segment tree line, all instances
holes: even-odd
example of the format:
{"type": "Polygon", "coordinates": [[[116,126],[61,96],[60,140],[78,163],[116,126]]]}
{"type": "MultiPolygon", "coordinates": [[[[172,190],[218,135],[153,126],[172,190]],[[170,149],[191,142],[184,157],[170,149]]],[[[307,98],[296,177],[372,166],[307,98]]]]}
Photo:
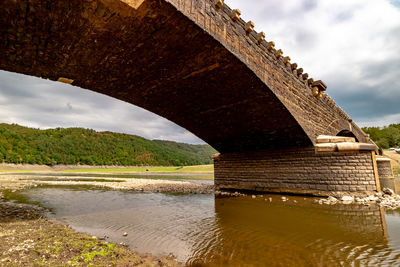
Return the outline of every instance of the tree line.
{"type": "Polygon", "coordinates": [[[90,129],[76,128],[60,128],[43,130],[25,127],[14,124],[0,124],[0,162],[9,163],[14,163],[50,165],[64,164],[71,165],[108,165],[131,166],[149,165],[158,166],[181,166],[207,164],[212,163],[212,155],[217,152],[210,145],[195,145],[159,140],[149,140],[138,136],[111,132],[99,132],[90,129]]]}
{"type": "Polygon", "coordinates": [[[399,148],[400,146],[400,124],[390,124],[390,125],[383,127],[366,127],[362,128],[364,132],[370,135],[370,137],[380,148],[385,149],[392,148],[390,147],[399,148]]]}

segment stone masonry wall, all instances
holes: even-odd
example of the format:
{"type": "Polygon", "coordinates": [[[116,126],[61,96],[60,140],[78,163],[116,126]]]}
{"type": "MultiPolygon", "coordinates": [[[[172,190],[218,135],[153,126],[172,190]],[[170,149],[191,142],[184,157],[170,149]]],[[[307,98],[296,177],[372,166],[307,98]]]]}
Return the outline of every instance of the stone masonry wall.
{"type": "Polygon", "coordinates": [[[377,165],[379,177],[381,188],[387,188],[391,189],[395,192],[400,194],[400,187],[396,181],[394,177],[392,168],[391,163],[392,162],[388,159],[377,158],[377,165]]]}
{"type": "Polygon", "coordinates": [[[383,161],[379,160],[377,160],[377,162],[379,178],[394,178],[393,173],[391,165],[391,162],[387,160],[383,161]]]}
{"type": "Polygon", "coordinates": [[[358,192],[375,191],[377,188],[372,155],[370,151],[358,153],[334,154],[315,154],[314,147],[304,148],[284,149],[263,151],[242,153],[236,153],[222,154],[214,159],[215,169],[215,184],[217,189],[236,189],[275,192],[296,193],[324,195],[324,191],[333,191],[338,192],[343,191],[358,192]]]}

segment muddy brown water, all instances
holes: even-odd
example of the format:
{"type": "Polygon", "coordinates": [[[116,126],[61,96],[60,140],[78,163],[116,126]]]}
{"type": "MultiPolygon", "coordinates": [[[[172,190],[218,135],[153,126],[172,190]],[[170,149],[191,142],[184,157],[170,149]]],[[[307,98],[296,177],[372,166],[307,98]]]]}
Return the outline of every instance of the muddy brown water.
{"type": "Polygon", "coordinates": [[[74,187],[51,187],[29,189],[21,192],[22,195],[53,210],[51,217],[65,222],[77,230],[101,237],[106,236],[109,242],[123,242],[139,252],[159,255],[174,254],[180,262],[195,266],[400,266],[400,210],[387,212],[377,206],[345,205],[319,205],[311,198],[288,196],[289,200],[284,202],[279,195],[265,195],[256,197],[216,198],[212,195],[146,193],[111,191],[74,187]],[[122,236],[126,231],[127,237],[122,236]]]}

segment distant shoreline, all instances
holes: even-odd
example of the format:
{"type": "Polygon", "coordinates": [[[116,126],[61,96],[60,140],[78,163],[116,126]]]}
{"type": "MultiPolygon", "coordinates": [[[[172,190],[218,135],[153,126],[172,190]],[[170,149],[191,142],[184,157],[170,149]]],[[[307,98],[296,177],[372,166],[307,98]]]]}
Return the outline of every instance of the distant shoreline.
{"type": "Polygon", "coordinates": [[[214,166],[211,164],[205,165],[183,166],[102,166],[80,165],[58,165],[50,166],[46,165],[28,164],[20,164],[0,163],[0,173],[25,172],[56,172],[79,173],[83,173],[87,172],[92,173],[147,173],[145,174],[154,173],[166,173],[189,174],[214,174],[214,166]]]}

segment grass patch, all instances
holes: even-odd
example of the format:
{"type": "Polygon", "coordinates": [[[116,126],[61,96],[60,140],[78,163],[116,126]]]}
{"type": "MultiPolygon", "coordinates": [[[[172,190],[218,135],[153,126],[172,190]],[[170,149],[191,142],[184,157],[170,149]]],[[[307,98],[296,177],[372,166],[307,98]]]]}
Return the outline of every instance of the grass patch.
{"type": "Polygon", "coordinates": [[[197,165],[195,166],[179,166],[157,167],[148,167],[126,168],[96,168],[78,169],[74,169],[59,171],[66,173],[86,172],[109,173],[126,173],[130,172],[141,173],[211,173],[215,170],[213,165],[197,165]]]}
{"type": "Polygon", "coordinates": [[[27,170],[0,170],[0,173],[28,173],[33,171],[27,170]]]}
{"type": "Polygon", "coordinates": [[[16,190],[9,190],[7,189],[2,191],[4,201],[11,201],[15,203],[35,205],[43,207],[40,202],[32,201],[25,195],[20,191],[16,190]]]}

